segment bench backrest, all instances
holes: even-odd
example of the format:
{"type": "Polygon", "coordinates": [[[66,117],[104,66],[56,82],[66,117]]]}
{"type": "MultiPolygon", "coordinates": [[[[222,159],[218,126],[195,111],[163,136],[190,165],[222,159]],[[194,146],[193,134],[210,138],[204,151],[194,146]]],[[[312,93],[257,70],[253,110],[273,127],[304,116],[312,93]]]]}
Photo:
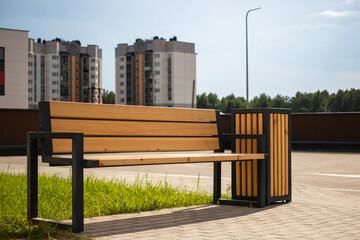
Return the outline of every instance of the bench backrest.
{"type": "MultiPolygon", "coordinates": [[[[80,132],[84,133],[84,152],[106,152],[159,151],[221,150],[222,139],[221,134],[219,112],[213,110],[154,107],[93,104],[85,103],[61,102],[41,102],[39,106],[40,110],[40,127],[41,131],[52,132],[80,132]]],[[[53,153],[67,153],[71,152],[71,140],[54,139],[48,146],[53,153]]]]}

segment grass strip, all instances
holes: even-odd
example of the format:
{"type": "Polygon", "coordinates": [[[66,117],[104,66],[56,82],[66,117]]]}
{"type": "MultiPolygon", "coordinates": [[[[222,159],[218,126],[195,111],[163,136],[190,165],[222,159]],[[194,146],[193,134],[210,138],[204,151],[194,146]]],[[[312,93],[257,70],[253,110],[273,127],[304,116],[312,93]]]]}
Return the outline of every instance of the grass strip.
{"type": "MultiPolygon", "coordinates": [[[[207,204],[212,202],[212,195],[204,191],[187,191],[186,189],[174,188],[168,182],[166,178],[160,182],[155,184],[146,177],[141,179],[138,177],[133,184],[129,184],[124,181],[117,180],[109,181],[92,177],[86,177],[84,181],[84,217],[92,217],[116,214],[155,210],[169,208],[207,204]]],[[[44,224],[36,225],[31,225],[26,220],[27,196],[27,180],[25,174],[14,174],[2,172],[0,175],[0,239],[13,238],[42,239],[56,238],[64,239],[77,238],[68,231],[61,231],[44,224]]],[[[39,175],[39,217],[56,220],[60,220],[71,219],[71,177],[64,178],[56,175],[39,175]]]]}

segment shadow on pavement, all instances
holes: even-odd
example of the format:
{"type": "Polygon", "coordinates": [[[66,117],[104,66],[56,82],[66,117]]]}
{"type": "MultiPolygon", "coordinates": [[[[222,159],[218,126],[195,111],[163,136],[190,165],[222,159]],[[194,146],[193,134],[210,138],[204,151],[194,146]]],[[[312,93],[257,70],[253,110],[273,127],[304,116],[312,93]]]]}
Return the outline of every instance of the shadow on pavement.
{"type": "Polygon", "coordinates": [[[90,236],[99,237],[138,232],[168,228],[183,225],[198,223],[202,223],[211,221],[231,218],[244,216],[257,213],[258,212],[265,211],[280,205],[276,204],[262,208],[252,208],[240,206],[218,205],[206,205],[194,207],[165,210],[139,213],[139,215],[146,215],[144,216],[133,216],[136,214],[127,215],[129,214],[115,215],[113,216],[114,220],[111,220],[107,217],[105,221],[97,220],[94,222],[85,224],[85,235],[90,236]],[[116,219],[118,215],[122,219],[116,219]],[[166,213],[161,213],[161,211],[166,211],[166,213]]]}

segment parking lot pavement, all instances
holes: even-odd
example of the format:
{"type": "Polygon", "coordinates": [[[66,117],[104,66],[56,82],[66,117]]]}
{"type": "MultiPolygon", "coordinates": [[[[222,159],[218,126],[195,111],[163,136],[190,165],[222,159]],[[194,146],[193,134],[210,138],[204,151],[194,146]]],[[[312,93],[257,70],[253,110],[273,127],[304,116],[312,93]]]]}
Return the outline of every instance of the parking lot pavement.
{"type": "MultiPolygon", "coordinates": [[[[85,219],[85,235],[99,239],[360,239],[360,154],[350,153],[330,153],[292,152],[292,167],[293,201],[288,204],[273,204],[262,209],[245,207],[210,205],[179,208],[130,214],[123,214],[85,219]]],[[[166,177],[172,185],[193,189],[196,185],[199,174],[200,176],[200,187],[211,192],[212,186],[212,164],[204,163],[201,164],[186,164],[96,169],[86,169],[84,174],[102,178],[113,179],[122,178],[129,182],[133,181],[137,176],[146,176],[156,181],[166,177]]],[[[25,172],[26,157],[0,157],[0,171],[25,172]]],[[[64,167],[49,167],[45,164],[40,164],[40,173],[55,173],[61,175],[69,175],[70,168],[64,167]]],[[[230,165],[226,163],[223,168],[224,187],[230,183],[230,165]]]]}

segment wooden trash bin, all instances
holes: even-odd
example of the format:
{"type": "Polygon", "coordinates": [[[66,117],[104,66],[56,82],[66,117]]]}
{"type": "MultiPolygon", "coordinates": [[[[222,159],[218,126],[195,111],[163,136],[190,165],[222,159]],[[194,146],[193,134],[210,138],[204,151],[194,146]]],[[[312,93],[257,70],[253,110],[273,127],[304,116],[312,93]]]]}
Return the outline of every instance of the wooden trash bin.
{"type": "MultiPolygon", "coordinates": [[[[232,134],[239,135],[244,134],[248,135],[265,134],[265,150],[268,155],[268,159],[266,169],[266,204],[269,205],[274,202],[280,201],[291,202],[291,148],[290,141],[291,117],[289,109],[272,109],[232,109],[231,116],[231,124],[232,134]]],[[[257,196],[257,177],[258,171],[256,162],[236,162],[232,164],[232,198],[242,200],[250,200],[257,196]]],[[[235,137],[232,142],[232,152],[241,153],[256,153],[261,151],[258,148],[257,139],[240,139],[235,137]]]]}

